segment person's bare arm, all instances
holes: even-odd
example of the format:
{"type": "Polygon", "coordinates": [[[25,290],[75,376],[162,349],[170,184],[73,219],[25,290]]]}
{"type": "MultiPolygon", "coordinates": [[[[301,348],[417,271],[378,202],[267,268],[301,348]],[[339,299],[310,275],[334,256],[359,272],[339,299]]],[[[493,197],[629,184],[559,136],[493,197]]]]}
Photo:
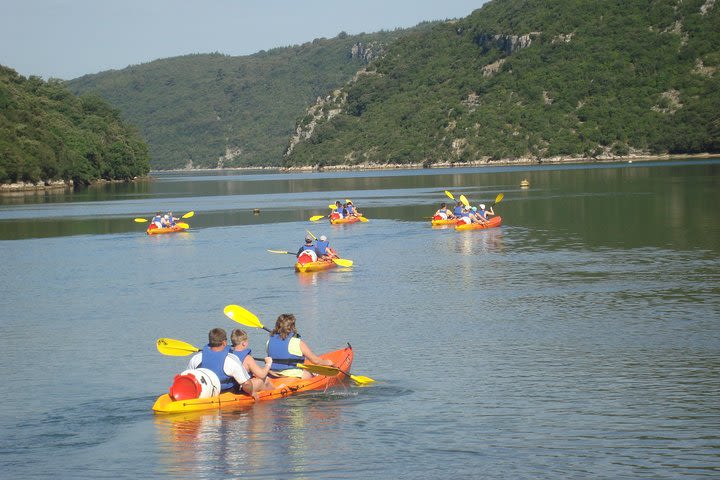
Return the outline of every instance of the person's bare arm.
{"type": "Polygon", "coordinates": [[[318,356],[309,348],[305,342],[301,340],[300,344],[300,348],[302,353],[304,357],[314,364],[318,365],[322,365],[331,366],[333,365],[332,361],[322,358],[318,356]]]}

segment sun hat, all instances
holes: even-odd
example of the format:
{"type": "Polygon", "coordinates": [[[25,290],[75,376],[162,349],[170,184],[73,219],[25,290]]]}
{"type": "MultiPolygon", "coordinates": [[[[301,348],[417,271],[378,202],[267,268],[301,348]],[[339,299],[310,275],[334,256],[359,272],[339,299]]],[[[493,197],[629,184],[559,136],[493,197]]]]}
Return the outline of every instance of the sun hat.
{"type": "Polygon", "coordinates": [[[326,241],[327,239],[328,238],[324,235],[321,235],[319,238],[320,241],[326,241]]]}
{"type": "Polygon", "coordinates": [[[480,204],[479,207],[484,210],[485,209],[485,205],[484,204],[480,204]]]}
{"type": "Polygon", "coordinates": [[[477,211],[477,207],[472,206],[474,207],[470,208],[473,210],[471,211],[477,211]]]}

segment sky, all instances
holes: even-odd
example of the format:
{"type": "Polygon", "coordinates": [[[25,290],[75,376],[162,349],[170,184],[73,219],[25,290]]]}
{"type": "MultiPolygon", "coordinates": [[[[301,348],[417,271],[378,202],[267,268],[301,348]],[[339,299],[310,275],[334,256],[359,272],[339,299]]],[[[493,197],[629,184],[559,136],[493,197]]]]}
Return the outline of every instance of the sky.
{"type": "Polygon", "coordinates": [[[411,27],[423,21],[466,17],[487,0],[303,0],[0,0],[0,64],[11,68],[24,76],[36,75],[45,79],[58,78],[67,80],[89,74],[186,54],[217,52],[230,55],[248,55],[262,50],[304,43],[320,37],[332,38],[342,31],[352,34],[411,27]]]}

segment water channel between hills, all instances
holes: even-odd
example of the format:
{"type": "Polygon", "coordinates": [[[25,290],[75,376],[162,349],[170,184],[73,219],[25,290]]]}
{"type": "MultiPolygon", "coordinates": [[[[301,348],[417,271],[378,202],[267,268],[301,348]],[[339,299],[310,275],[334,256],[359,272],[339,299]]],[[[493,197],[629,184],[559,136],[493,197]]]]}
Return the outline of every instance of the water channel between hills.
{"type": "MultiPolygon", "coordinates": [[[[675,478],[720,476],[720,159],[669,162],[326,173],[220,172],[209,174],[162,173],[149,182],[98,187],[72,194],[0,196],[0,346],[5,362],[0,378],[6,388],[0,424],[0,469],[7,478],[36,478],[60,475],[75,478],[391,478],[435,478],[449,474],[478,478],[675,478]],[[319,353],[351,343],[356,352],[353,373],[376,378],[377,384],[300,395],[238,411],[171,417],[153,416],[151,406],[188,358],[161,356],[154,347],[157,337],[172,337],[202,346],[211,327],[236,328],[221,312],[230,302],[244,306],[272,325],[278,313],[295,312],[303,338],[319,353]],[[427,219],[446,198],[444,190],[484,204],[505,193],[495,210],[504,218],[501,228],[467,232],[431,228],[427,219]],[[299,276],[292,269],[292,256],[268,253],[266,249],[297,250],[307,231],[329,235],[330,243],[355,266],[299,276]],[[157,209],[194,213],[187,233],[148,237],[134,217],[148,217],[157,209]],[[307,219],[328,212],[329,203],[350,197],[371,221],[342,227],[307,219]],[[519,188],[522,179],[530,180],[530,189],[519,188]]],[[[261,354],[266,336],[259,330],[249,331],[253,353],[261,354]]]]}

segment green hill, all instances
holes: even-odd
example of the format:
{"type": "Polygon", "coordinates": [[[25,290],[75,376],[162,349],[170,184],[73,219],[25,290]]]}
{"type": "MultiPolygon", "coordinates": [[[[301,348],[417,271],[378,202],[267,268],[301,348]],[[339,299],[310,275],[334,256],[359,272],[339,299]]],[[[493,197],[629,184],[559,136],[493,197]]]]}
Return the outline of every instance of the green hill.
{"type": "Polygon", "coordinates": [[[38,77],[25,78],[9,68],[0,65],[0,183],[9,183],[21,181],[34,182],[57,180],[73,180],[76,185],[87,184],[96,179],[127,179],[146,174],[149,170],[147,146],[136,131],[121,120],[119,112],[110,107],[106,102],[95,96],[75,97],[60,80],[44,81],[38,77]]]}
{"type": "MultiPolygon", "coordinates": [[[[71,89],[77,93],[94,92],[107,100],[140,128],[150,146],[152,168],[159,169],[194,167],[226,167],[279,165],[296,120],[316,98],[346,83],[357,70],[382,54],[387,45],[404,34],[405,30],[349,36],[343,32],[333,39],[318,39],[301,45],[264,51],[248,56],[236,57],[219,54],[198,54],[160,60],[119,70],[84,76],[69,82],[71,89]]],[[[429,28],[430,23],[415,28],[429,28]]]]}
{"type": "Polygon", "coordinates": [[[720,5],[711,0],[610,1],[606,0],[494,0],[460,21],[445,22],[403,37],[391,45],[384,57],[372,63],[362,75],[313,109],[297,123],[300,131],[293,140],[284,161],[284,166],[345,164],[392,163],[484,162],[502,159],[539,159],[563,156],[593,157],[645,153],[649,154],[720,152],[720,5]]]}

